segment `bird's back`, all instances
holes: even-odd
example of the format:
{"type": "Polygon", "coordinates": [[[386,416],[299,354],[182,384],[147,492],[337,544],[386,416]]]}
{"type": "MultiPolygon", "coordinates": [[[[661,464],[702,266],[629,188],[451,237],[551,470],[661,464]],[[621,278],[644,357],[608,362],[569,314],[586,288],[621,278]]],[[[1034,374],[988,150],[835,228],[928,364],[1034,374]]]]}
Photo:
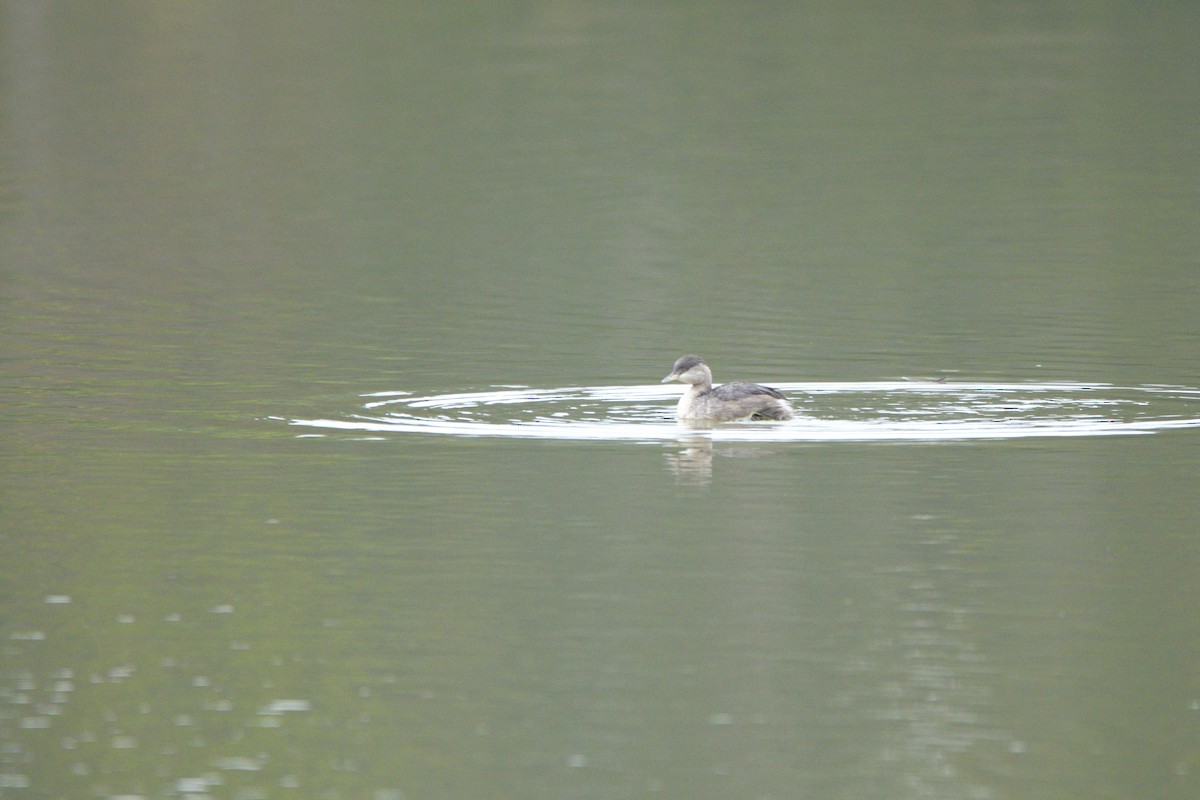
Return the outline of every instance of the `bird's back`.
{"type": "Polygon", "coordinates": [[[783,400],[787,399],[780,391],[773,388],[748,382],[736,381],[719,386],[713,389],[712,394],[718,399],[728,401],[735,401],[756,396],[767,396],[783,400]]]}

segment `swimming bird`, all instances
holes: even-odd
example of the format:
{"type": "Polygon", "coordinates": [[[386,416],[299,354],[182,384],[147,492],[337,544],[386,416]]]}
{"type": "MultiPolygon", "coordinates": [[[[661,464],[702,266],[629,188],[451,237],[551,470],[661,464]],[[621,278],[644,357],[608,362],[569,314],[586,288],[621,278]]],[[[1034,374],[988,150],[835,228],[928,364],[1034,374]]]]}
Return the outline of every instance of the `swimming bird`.
{"type": "Polygon", "coordinates": [[[758,420],[790,420],[795,418],[795,412],[783,394],[776,389],[748,382],[732,382],[714,388],[710,369],[701,357],[693,355],[680,357],[674,364],[671,373],[662,379],[662,383],[677,381],[689,385],[678,403],[676,414],[679,420],[723,422],[747,418],[758,420]]]}

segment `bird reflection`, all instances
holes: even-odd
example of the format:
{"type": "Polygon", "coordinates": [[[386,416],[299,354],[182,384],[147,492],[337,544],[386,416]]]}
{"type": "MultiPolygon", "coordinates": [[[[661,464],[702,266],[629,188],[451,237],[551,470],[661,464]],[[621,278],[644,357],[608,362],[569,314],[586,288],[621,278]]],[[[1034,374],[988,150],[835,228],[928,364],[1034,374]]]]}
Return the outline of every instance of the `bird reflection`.
{"type": "Polygon", "coordinates": [[[677,483],[687,485],[704,485],[711,482],[713,474],[713,460],[715,456],[727,458],[755,458],[776,454],[779,450],[754,446],[725,444],[719,448],[714,447],[712,439],[698,435],[682,435],[677,439],[678,449],[665,453],[665,459],[669,469],[676,478],[677,483]]]}
{"type": "Polygon", "coordinates": [[[669,468],[679,484],[703,485],[711,482],[712,472],[713,446],[711,439],[697,437],[692,439],[684,438],[679,439],[680,448],[674,452],[666,452],[665,458],[669,468]]]}

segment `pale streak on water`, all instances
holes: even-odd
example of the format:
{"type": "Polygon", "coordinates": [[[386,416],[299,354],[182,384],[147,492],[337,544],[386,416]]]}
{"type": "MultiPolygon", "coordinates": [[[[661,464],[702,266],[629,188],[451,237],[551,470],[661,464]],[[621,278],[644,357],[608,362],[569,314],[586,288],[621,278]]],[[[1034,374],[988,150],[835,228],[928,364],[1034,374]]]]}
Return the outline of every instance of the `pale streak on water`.
{"type": "Polygon", "coordinates": [[[1200,388],[1148,385],[1127,387],[1089,383],[953,383],[902,381],[773,383],[793,399],[800,414],[793,422],[745,422],[706,426],[679,424],[672,417],[673,402],[682,388],[653,385],[535,388],[503,387],[491,391],[415,396],[401,390],[364,395],[363,412],[322,419],[290,419],[288,423],[305,428],[379,434],[421,433],[460,436],[653,442],[674,440],[728,442],[909,441],[949,441],[1148,434],[1172,429],[1200,427],[1200,388]]]}

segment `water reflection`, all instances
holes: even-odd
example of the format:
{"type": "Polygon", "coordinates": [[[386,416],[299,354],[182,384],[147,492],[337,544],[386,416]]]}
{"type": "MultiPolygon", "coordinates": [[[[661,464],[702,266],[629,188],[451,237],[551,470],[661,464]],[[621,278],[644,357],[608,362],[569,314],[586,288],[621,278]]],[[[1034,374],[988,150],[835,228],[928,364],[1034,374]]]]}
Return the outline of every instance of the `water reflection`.
{"type": "MultiPolygon", "coordinates": [[[[297,777],[275,764],[268,768],[264,752],[277,750],[280,738],[290,736],[288,717],[303,716],[313,708],[308,698],[280,696],[273,677],[287,673],[285,659],[272,659],[258,686],[248,686],[223,666],[215,668],[195,650],[193,639],[205,641],[235,616],[233,605],[219,604],[192,616],[175,613],[155,618],[131,611],[98,623],[93,610],[65,595],[48,595],[42,608],[29,607],[23,621],[36,626],[12,631],[0,643],[4,666],[0,671],[0,790],[74,784],[80,796],[110,796],[107,787],[122,789],[111,796],[158,796],[163,792],[204,796],[220,786],[242,797],[267,797],[270,785],[297,788],[297,777]],[[68,633],[88,618],[101,652],[86,668],[68,633]],[[138,636],[156,645],[127,652],[121,643],[138,636]],[[148,760],[159,765],[151,780],[139,770],[148,760]]],[[[243,664],[253,661],[260,641],[235,640],[217,643],[243,664]]]]}
{"type": "Polygon", "coordinates": [[[875,761],[865,767],[900,797],[991,798],[992,790],[978,778],[980,772],[994,772],[1003,753],[1016,753],[1024,746],[1008,733],[997,728],[989,712],[996,707],[991,688],[998,672],[973,637],[974,614],[962,604],[961,576],[950,553],[957,544],[951,539],[929,545],[935,554],[933,562],[903,564],[878,578],[879,585],[892,587],[895,612],[886,616],[889,625],[868,642],[861,662],[847,665],[851,673],[862,670],[867,681],[863,696],[845,698],[852,705],[858,704],[879,735],[875,761]],[[975,763],[962,763],[968,753],[975,763]]]}
{"type": "Polygon", "coordinates": [[[704,484],[709,482],[713,476],[714,468],[714,456],[728,459],[751,458],[761,458],[780,453],[778,449],[755,445],[724,444],[716,446],[710,437],[683,435],[678,438],[678,447],[668,450],[664,457],[669,470],[680,484],[704,484]]]}

